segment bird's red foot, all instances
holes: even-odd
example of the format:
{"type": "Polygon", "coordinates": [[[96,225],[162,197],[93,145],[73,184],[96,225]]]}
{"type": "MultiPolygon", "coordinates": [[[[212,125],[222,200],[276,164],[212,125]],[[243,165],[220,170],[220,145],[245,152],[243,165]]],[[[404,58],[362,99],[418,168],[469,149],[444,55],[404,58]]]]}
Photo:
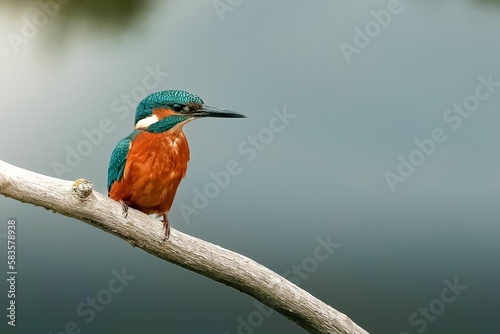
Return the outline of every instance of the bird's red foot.
{"type": "Polygon", "coordinates": [[[119,202],[122,206],[122,211],[123,209],[122,214],[125,219],[128,215],[128,208],[129,208],[128,206],[123,200],[119,200],[119,202]]]}
{"type": "Polygon", "coordinates": [[[165,230],[164,238],[163,241],[168,240],[170,236],[170,225],[168,219],[167,214],[163,213],[165,214],[162,214],[163,219],[162,221],[163,225],[163,229],[165,230]]]}

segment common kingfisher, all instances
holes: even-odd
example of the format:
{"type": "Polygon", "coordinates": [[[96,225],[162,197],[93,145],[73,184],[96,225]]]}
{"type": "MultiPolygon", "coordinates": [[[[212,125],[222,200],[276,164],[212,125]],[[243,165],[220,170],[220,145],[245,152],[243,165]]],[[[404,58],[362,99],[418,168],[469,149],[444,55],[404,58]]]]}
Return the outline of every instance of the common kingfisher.
{"type": "Polygon", "coordinates": [[[167,90],[150,94],[138,104],[135,116],[135,130],[128,136],[118,142],[111,155],[108,171],[108,196],[122,204],[123,214],[127,216],[129,206],[148,214],[155,214],[161,216],[166,240],[170,235],[170,225],[168,219],[168,214],[171,208],[175,194],[181,180],[185,176],[190,155],[188,143],[182,129],[185,124],[195,119],[206,117],[233,118],[245,118],[246,116],[238,113],[205,105],[201,98],[186,91],[174,90],[167,90]]]}

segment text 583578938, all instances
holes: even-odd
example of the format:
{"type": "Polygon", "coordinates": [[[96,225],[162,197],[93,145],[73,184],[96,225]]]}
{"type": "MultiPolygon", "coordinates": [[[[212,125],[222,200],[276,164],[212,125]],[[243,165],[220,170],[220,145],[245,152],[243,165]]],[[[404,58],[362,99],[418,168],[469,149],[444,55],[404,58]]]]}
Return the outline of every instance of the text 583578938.
{"type": "Polygon", "coordinates": [[[9,301],[7,311],[8,324],[15,327],[16,315],[16,279],[17,275],[16,264],[16,221],[12,219],[13,220],[8,220],[7,248],[7,264],[8,268],[7,275],[8,288],[7,295],[9,301]]]}

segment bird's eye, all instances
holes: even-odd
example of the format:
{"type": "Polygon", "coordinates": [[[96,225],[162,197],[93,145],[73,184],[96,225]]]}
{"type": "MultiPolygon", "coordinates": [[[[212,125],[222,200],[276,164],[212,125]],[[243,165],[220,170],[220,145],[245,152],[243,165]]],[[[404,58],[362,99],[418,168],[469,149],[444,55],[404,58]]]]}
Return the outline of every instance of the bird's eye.
{"type": "Polygon", "coordinates": [[[182,111],[184,106],[179,104],[174,104],[173,106],[173,110],[177,112],[181,112],[182,111]]]}

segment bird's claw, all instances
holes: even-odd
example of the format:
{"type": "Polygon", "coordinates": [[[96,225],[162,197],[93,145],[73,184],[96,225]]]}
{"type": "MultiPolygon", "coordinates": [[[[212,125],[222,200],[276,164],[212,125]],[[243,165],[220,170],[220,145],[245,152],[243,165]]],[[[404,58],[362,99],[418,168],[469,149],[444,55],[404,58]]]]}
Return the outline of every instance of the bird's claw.
{"type": "Polygon", "coordinates": [[[122,206],[122,215],[125,219],[128,215],[128,210],[129,206],[122,200],[119,201],[122,206]]]}
{"type": "Polygon", "coordinates": [[[165,230],[164,237],[162,241],[163,242],[169,239],[170,235],[170,225],[166,214],[162,214],[163,218],[162,222],[163,224],[163,229],[165,230]]]}

